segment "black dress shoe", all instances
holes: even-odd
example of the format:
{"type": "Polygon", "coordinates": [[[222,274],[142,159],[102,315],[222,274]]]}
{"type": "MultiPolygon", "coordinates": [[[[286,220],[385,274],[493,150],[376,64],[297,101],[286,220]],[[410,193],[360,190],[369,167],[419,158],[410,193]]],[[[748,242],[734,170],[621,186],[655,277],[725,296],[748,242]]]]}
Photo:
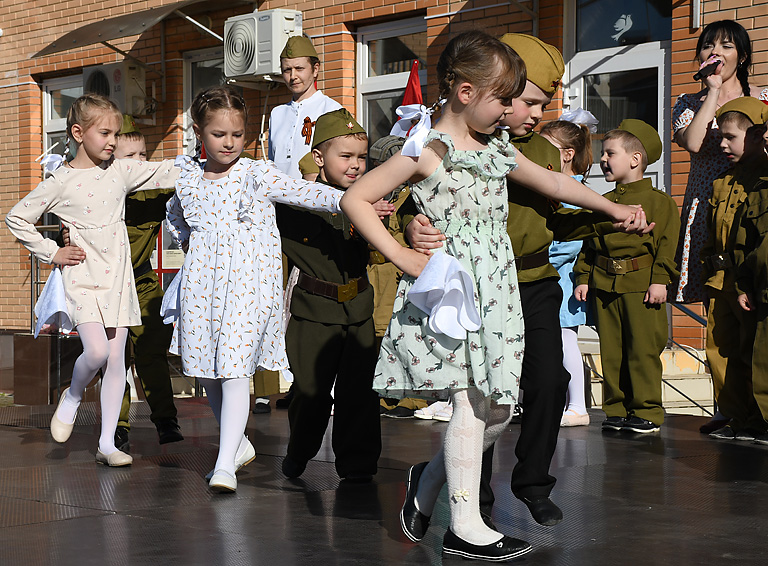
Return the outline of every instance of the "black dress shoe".
{"type": "Polygon", "coordinates": [[[343,482],[349,483],[362,484],[367,483],[371,483],[373,479],[373,475],[369,473],[359,472],[353,472],[347,474],[341,478],[343,482]]]}
{"type": "Polygon", "coordinates": [[[158,434],[159,440],[159,444],[164,444],[182,441],[184,438],[180,431],[180,427],[176,418],[161,419],[155,424],[158,434]]]}
{"type": "Polygon", "coordinates": [[[130,451],[129,432],[129,428],[122,426],[117,426],[114,438],[115,446],[119,451],[126,452],[130,451]]]}
{"type": "Polygon", "coordinates": [[[405,419],[414,417],[415,409],[411,409],[403,406],[397,406],[392,409],[383,413],[384,417],[399,419],[405,419]]]}
{"type": "Polygon", "coordinates": [[[284,475],[288,478],[293,479],[297,478],[302,475],[306,468],[306,462],[302,463],[286,455],[282,463],[282,471],[284,475]]]}
{"type": "Polygon", "coordinates": [[[552,502],[548,497],[544,496],[531,498],[521,497],[521,501],[525,503],[535,521],[540,524],[547,526],[553,526],[560,522],[563,518],[563,514],[559,507],[552,502]]]}
{"type": "Polygon", "coordinates": [[[495,525],[491,516],[481,511],[480,513],[483,521],[486,526],[490,528],[490,529],[498,532],[498,530],[495,525]]]}
{"type": "Polygon", "coordinates": [[[293,384],[284,397],[276,400],[275,405],[276,409],[282,409],[287,410],[289,407],[294,395],[293,384]]]}
{"type": "Polygon", "coordinates": [[[505,535],[497,542],[481,546],[469,543],[460,538],[452,532],[449,527],[445,534],[443,542],[443,553],[451,555],[459,556],[466,559],[472,559],[499,562],[506,561],[530,552],[533,548],[530,544],[522,540],[509,537],[505,535]]]}
{"type": "Polygon", "coordinates": [[[268,397],[256,397],[252,411],[253,414],[267,414],[271,412],[271,408],[268,397]]]}
{"type": "Polygon", "coordinates": [[[408,473],[406,497],[400,514],[401,526],[405,535],[413,542],[419,542],[424,536],[429,526],[430,518],[422,514],[417,508],[415,502],[415,498],[420,477],[429,462],[422,462],[411,467],[408,473]]]}

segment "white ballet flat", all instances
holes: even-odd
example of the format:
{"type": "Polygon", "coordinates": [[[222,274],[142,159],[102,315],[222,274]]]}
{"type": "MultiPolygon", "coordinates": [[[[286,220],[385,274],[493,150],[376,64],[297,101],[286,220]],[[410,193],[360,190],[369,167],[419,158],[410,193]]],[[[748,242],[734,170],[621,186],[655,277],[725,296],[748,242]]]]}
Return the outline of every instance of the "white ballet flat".
{"type": "Polygon", "coordinates": [[[75,413],[75,418],[72,424],[63,423],[57,416],[59,409],[70,389],[66,388],[63,392],[60,399],[51,421],[50,428],[51,434],[54,440],[59,443],[65,443],[70,437],[74,427],[74,421],[76,421],[77,411],[75,413]]]}
{"type": "MultiPolygon", "coordinates": [[[[256,457],[256,453],[255,449],[252,444],[248,440],[248,445],[246,449],[243,454],[235,459],[235,470],[236,472],[253,461],[256,457]]],[[[205,477],[205,481],[209,481],[214,477],[215,470],[211,470],[205,477]]]]}
{"type": "Polygon", "coordinates": [[[132,465],[133,459],[130,455],[120,451],[119,450],[108,455],[105,454],[99,449],[96,454],[96,462],[111,467],[118,467],[127,466],[132,465]]]}
{"type": "Polygon", "coordinates": [[[209,487],[212,491],[220,493],[231,493],[236,491],[237,487],[237,480],[234,476],[223,470],[216,470],[209,482],[209,487]]]}

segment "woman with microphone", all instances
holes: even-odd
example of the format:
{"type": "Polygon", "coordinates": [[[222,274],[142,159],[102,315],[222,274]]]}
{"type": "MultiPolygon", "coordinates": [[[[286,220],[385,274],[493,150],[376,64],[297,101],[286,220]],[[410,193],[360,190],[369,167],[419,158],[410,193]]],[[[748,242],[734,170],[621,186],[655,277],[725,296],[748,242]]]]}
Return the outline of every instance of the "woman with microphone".
{"type": "MultiPolygon", "coordinates": [[[[713,180],[731,167],[720,147],[721,138],[715,116],[718,109],[731,100],[744,96],[751,96],[768,101],[768,89],[761,90],[749,84],[749,72],[752,62],[752,51],[748,32],[738,23],[731,20],[722,20],[707,25],[699,37],[696,49],[696,59],[700,64],[700,69],[693,79],[702,81],[704,88],[695,94],[681,94],[673,108],[673,125],[674,141],[690,153],[691,163],[681,216],[681,230],[676,257],[681,276],[671,295],[672,301],[686,303],[708,301],[704,287],[704,279],[700,251],[708,238],[706,220],[710,204],[713,180]]],[[[718,413],[713,419],[701,427],[701,432],[708,433],[725,425],[729,420],[718,413]]],[[[722,385],[715,380],[714,387],[716,400],[722,385]]]]}

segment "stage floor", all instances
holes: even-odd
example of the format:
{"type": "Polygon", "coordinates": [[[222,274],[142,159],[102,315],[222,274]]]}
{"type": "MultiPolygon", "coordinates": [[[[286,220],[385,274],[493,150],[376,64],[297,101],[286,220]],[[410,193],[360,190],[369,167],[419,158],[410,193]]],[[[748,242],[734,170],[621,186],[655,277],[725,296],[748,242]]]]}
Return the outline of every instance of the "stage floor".
{"type": "MultiPolygon", "coordinates": [[[[215,463],[218,434],[215,421],[204,399],[178,399],[177,404],[185,441],[160,447],[145,403],[134,404],[131,437],[132,467],[110,469],[93,462],[98,440],[96,405],[83,405],[72,437],[65,446],[54,443],[47,428],[54,407],[0,407],[0,565],[27,565],[299,565],[464,564],[460,559],[443,559],[440,550],[448,519],[447,497],[444,489],[428,534],[420,544],[409,543],[400,530],[399,513],[404,495],[405,472],[410,465],[430,458],[440,444],[446,423],[382,418],[383,451],[378,474],[371,485],[345,485],[335,474],[329,439],[299,480],[286,480],[279,470],[289,434],[286,410],[251,416],[247,432],[259,456],[239,473],[237,494],[210,494],[203,477],[215,463]]],[[[716,441],[698,433],[701,417],[670,416],[659,434],[644,436],[601,433],[602,412],[594,410],[591,426],[562,429],[551,473],[559,479],[551,498],[564,510],[564,521],[553,527],[538,526],[508,488],[518,427],[512,426],[497,444],[494,480],[496,525],[505,533],[531,542],[535,550],[512,563],[532,565],[619,565],[764,564],[768,506],[768,448],[748,443],[716,441]]]]}

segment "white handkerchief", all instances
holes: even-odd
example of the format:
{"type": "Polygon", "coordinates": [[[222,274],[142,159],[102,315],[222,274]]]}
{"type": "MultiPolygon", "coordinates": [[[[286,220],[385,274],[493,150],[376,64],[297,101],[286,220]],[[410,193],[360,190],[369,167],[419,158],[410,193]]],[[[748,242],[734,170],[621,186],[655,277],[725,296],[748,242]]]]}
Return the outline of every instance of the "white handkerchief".
{"type": "Polygon", "coordinates": [[[432,256],[408,293],[408,300],[429,315],[428,325],[432,331],[457,339],[466,339],[468,331],[477,331],[481,325],[479,313],[474,301],[475,287],[473,279],[457,259],[442,252],[437,252],[432,256]]]}
{"type": "Polygon", "coordinates": [[[34,337],[37,338],[43,325],[45,324],[54,323],[66,334],[70,333],[73,327],[67,309],[61,269],[57,267],[53,269],[35,305],[34,311],[37,318],[34,337]]]}
{"type": "Polygon", "coordinates": [[[183,272],[183,266],[177,273],[166,290],[161,305],[160,313],[163,318],[164,324],[173,324],[179,319],[181,307],[180,304],[180,295],[179,290],[183,272]]]}

